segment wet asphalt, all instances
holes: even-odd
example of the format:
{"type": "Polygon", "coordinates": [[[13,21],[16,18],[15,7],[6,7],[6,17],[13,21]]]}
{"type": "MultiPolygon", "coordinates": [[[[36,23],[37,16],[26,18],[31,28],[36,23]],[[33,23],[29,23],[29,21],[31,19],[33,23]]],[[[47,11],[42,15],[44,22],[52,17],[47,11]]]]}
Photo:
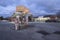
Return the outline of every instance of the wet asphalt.
{"type": "Polygon", "coordinates": [[[60,23],[40,23],[36,22],[32,23],[34,22],[29,23],[29,25],[27,27],[20,30],[16,30],[13,28],[15,28],[14,24],[7,22],[0,22],[0,40],[60,40],[60,23]]]}

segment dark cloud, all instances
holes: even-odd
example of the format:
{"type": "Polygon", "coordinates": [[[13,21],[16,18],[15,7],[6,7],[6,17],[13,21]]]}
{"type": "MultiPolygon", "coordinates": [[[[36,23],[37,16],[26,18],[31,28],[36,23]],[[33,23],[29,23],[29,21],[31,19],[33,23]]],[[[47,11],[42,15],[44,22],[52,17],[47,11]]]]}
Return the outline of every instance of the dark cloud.
{"type": "Polygon", "coordinates": [[[0,6],[5,6],[3,7],[10,5],[14,5],[15,4],[15,0],[0,0],[0,6]]]}
{"type": "Polygon", "coordinates": [[[53,14],[57,11],[60,10],[60,0],[0,0],[0,14],[8,13],[9,14],[14,11],[15,11],[15,7],[21,5],[23,5],[30,9],[30,10],[34,15],[36,15],[34,14],[39,15],[52,14],[53,14]]]}

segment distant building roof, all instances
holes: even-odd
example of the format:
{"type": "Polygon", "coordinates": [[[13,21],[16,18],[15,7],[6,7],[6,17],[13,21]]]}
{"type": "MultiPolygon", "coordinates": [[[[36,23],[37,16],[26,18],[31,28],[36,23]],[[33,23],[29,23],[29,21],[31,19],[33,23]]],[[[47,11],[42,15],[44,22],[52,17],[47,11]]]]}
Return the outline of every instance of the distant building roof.
{"type": "Polygon", "coordinates": [[[50,16],[55,17],[56,17],[56,15],[46,15],[43,17],[52,17],[50,16]]]}

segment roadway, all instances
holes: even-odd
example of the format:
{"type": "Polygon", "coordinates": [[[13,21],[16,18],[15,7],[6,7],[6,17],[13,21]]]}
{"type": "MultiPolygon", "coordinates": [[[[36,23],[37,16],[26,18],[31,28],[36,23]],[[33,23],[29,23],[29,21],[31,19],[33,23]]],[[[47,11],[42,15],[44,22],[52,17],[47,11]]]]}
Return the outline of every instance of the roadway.
{"type": "Polygon", "coordinates": [[[60,40],[60,23],[44,23],[34,22],[30,22],[28,27],[24,29],[18,30],[14,30],[14,24],[9,22],[0,22],[0,40],[60,40]]]}

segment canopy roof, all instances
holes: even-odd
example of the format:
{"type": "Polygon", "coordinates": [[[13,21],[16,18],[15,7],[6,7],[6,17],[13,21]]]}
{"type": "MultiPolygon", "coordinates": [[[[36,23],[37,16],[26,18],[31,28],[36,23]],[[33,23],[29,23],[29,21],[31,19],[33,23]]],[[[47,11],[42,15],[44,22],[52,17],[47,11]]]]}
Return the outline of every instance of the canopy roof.
{"type": "Polygon", "coordinates": [[[16,8],[16,12],[22,12],[26,14],[27,13],[29,13],[29,9],[24,6],[17,6],[16,8]]]}

